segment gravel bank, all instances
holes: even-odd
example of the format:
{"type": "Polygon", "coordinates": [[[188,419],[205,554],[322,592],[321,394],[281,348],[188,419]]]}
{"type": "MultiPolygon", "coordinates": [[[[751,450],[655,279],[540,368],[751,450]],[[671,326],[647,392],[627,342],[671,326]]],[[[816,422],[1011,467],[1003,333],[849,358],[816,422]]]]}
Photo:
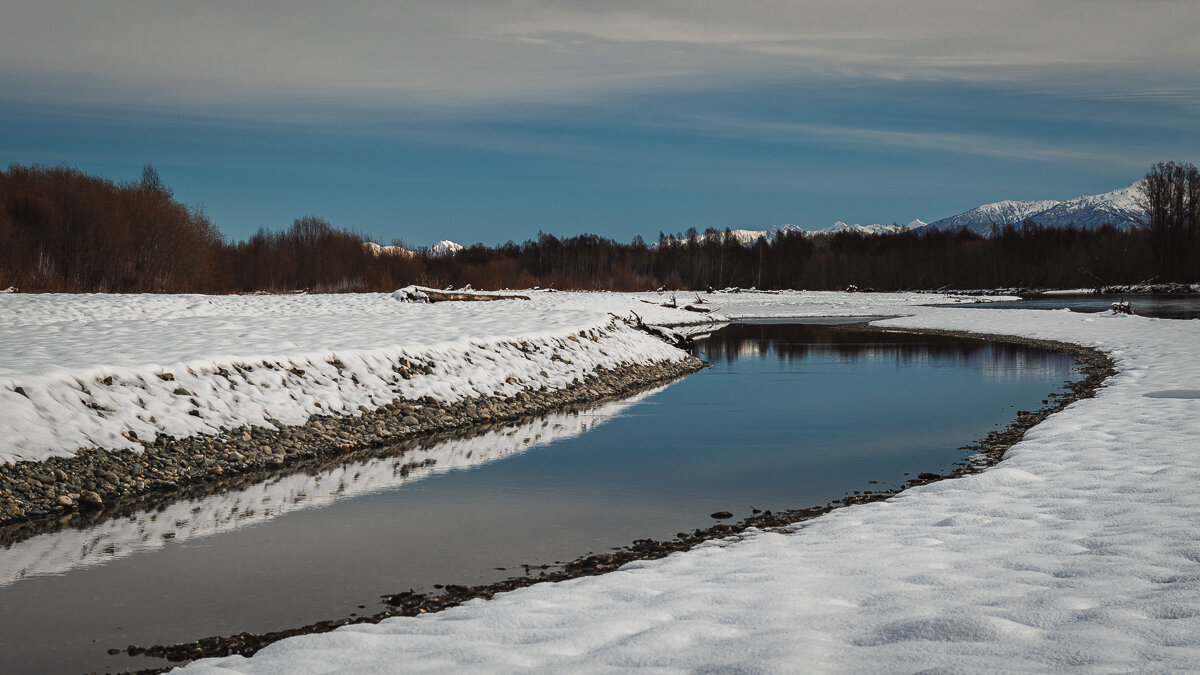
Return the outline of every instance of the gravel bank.
{"type": "Polygon", "coordinates": [[[82,449],[70,457],[53,457],[41,462],[24,461],[0,466],[0,543],[8,543],[45,531],[91,522],[107,513],[126,511],[131,504],[168,501],[187,495],[198,486],[233,482],[266,472],[280,472],[455,429],[514,420],[568,406],[619,396],[699,370],[704,363],[692,356],[684,360],[597,368],[565,389],[526,389],[507,397],[480,396],[446,404],[428,396],[413,400],[400,398],[372,410],[360,405],[359,416],[316,415],[303,425],[243,426],[215,436],[132,438],[142,449],[82,449]]]}

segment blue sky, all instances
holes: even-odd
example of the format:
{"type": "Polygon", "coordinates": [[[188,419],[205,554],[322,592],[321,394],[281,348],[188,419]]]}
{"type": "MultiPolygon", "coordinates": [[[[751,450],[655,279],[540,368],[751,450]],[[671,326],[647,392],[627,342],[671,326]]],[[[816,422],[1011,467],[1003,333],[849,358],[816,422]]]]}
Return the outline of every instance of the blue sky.
{"type": "Polygon", "coordinates": [[[1200,4],[1172,1],[1062,0],[1056,3],[998,0],[985,9],[941,0],[915,0],[898,9],[876,2],[622,3],[456,0],[434,3],[215,0],[196,4],[106,0],[80,5],[62,0],[17,4],[0,1],[0,162],[68,165],[120,180],[135,179],[149,162],[185,203],[200,206],[230,238],[244,238],[261,226],[279,230],[305,214],[368,233],[378,241],[427,245],[439,239],[493,244],[533,237],[540,230],[560,235],[592,232],[621,240],[696,227],[764,228],[790,222],[813,230],[839,220],[864,223],[938,219],[999,199],[1063,199],[1127,186],[1159,160],[1200,162],[1200,45],[1200,4]]]}

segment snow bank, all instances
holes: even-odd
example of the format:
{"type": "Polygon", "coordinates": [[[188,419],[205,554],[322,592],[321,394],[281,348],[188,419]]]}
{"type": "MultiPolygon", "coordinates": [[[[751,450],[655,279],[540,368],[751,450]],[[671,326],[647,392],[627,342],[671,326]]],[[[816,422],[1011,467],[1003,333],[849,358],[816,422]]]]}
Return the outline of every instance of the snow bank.
{"type": "Polygon", "coordinates": [[[375,408],[398,397],[430,396],[444,402],[479,395],[506,396],[526,388],[564,388],[597,368],[683,359],[684,353],[615,320],[613,314],[627,316],[633,303],[650,322],[696,322],[695,313],[646,305],[630,298],[590,294],[573,300],[565,294],[535,293],[532,300],[422,305],[401,302],[386,294],[309,296],[3,295],[0,311],[0,463],[68,455],[80,447],[141,448],[130,436],[211,434],[244,425],[301,424],[317,413],[360,415],[360,406],[375,408]]]}
{"type": "MultiPolygon", "coordinates": [[[[407,303],[389,294],[242,296],[0,294],[0,463],[68,455],[82,447],[141,448],[130,436],[213,434],[243,425],[302,424],[316,413],[355,415],[399,397],[429,396],[445,402],[478,395],[507,396],[527,387],[563,388],[600,366],[680,360],[685,354],[615,320],[636,314],[648,324],[679,325],[723,321],[719,310],[732,295],[705,295],[717,312],[704,315],[662,306],[672,294],[567,293],[524,291],[530,301],[407,303]]],[[[919,302],[953,301],[952,297],[830,293],[786,295],[813,315],[854,313],[873,303],[891,313],[919,302]]],[[[696,294],[678,293],[680,307],[696,294]]]]}
{"type": "MultiPolygon", "coordinates": [[[[1200,378],[1200,322],[1048,311],[916,309],[911,316],[881,321],[884,326],[965,330],[1071,341],[1102,348],[1114,357],[1121,371],[1094,398],[1078,401],[1030,431],[998,467],[980,474],[911,489],[888,501],[844,508],[783,533],[753,533],[657,561],[633,563],[612,574],[532,587],[431,615],[347,627],[328,634],[298,637],[269,646],[251,659],[234,657],[196,662],[185,670],[196,673],[435,672],[613,671],[637,667],[662,671],[846,672],[985,671],[1192,671],[1200,665],[1200,399],[1153,396],[1156,392],[1195,391],[1200,378]]],[[[721,311],[730,316],[782,316],[799,297],[729,299],[721,311]]],[[[863,307],[867,314],[888,314],[890,308],[863,307]]]]}

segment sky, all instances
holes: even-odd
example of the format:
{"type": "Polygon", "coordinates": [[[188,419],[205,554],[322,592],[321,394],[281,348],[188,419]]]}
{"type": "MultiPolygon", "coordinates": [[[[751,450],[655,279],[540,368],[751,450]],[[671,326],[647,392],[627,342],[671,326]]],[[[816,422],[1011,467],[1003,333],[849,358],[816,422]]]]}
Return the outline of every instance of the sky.
{"type": "Polygon", "coordinates": [[[1157,161],[1200,161],[1200,4],[1191,0],[993,0],[985,4],[943,0],[806,2],[443,0],[432,2],[293,0],[39,0],[0,0],[0,164],[66,165],[116,180],[135,180],[150,163],[182,202],[201,208],[229,238],[238,239],[312,215],[382,242],[423,246],[442,239],[491,245],[534,238],[540,230],[563,237],[590,232],[622,241],[697,228],[825,227],[838,220],[866,224],[934,220],[1001,199],[1063,199],[1127,187],[1157,161]]]}

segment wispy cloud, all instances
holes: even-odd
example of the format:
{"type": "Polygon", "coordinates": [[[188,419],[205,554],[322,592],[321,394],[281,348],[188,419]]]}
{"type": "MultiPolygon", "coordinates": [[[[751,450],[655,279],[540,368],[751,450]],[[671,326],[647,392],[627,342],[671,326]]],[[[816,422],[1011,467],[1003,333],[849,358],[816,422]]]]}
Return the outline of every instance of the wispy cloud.
{"type": "Polygon", "coordinates": [[[838,125],[764,121],[715,116],[693,116],[688,121],[695,129],[713,135],[770,142],[812,146],[817,145],[845,148],[892,150],[907,150],[1010,160],[1070,162],[1125,161],[1129,158],[1123,149],[1110,146],[1056,143],[1024,139],[1016,135],[1004,136],[980,133],[899,130],[838,125]]]}
{"type": "Polygon", "coordinates": [[[197,3],[114,0],[81,4],[71,0],[45,0],[35,3],[6,3],[0,23],[0,78],[10,97],[94,104],[114,102],[234,111],[272,109],[277,113],[296,106],[364,104],[408,108],[596,100],[633,91],[718,87],[753,77],[801,76],[805,73],[855,78],[992,81],[1066,82],[1083,71],[1091,84],[1110,95],[1147,90],[1146,81],[1172,82],[1182,98],[1195,94],[1200,53],[1200,3],[1151,0],[1135,3],[1112,0],[1000,0],[974,4],[948,0],[805,2],[605,2],[523,0],[418,2],[303,0],[213,0],[197,3]]]}

